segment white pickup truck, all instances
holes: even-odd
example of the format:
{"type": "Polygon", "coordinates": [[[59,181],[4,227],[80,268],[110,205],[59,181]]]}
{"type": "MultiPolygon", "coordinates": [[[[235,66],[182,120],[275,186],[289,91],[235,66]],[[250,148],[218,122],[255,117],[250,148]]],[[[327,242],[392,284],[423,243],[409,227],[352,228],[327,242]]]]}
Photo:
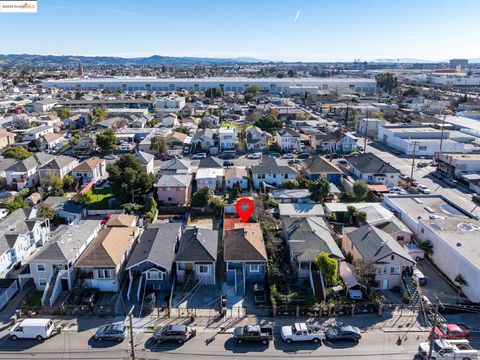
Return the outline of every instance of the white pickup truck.
{"type": "Polygon", "coordinates": [[[308,325],[304,323],[296,323],[292,326],[283,326],[281,330],[281,334],[282,338],[286,343],[290,343],[300,341],[312,341],[318,343],[325,339],[325,334],[318,325],[308,325]]]}
{"type": "MultiPolygon", "coordinates": [[[[438,360],[478,360],[478,351],[472,348],[469,343],[467,339],[451,340],[447,340],[439,339],[434,341],[434,345],[432,351],[431,359],[438,360]]],[[[429,354],[430,344],[429,342],[425,342],[420,344],[418,349],[418,353],[423,359],[427,359],[429,354]]]]}

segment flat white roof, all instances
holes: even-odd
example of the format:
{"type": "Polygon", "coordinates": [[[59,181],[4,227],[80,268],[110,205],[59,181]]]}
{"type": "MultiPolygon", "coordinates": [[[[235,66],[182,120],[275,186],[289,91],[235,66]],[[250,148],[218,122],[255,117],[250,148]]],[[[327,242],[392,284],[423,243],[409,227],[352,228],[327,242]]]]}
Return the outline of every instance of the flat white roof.
{"type": "Polygon", "coordinates": [[[22,326],[45,326],[49,321],[53,321],[51,319],[45,318],[27,318],[29,319],[24,319],[21,323],[22,326]]]}

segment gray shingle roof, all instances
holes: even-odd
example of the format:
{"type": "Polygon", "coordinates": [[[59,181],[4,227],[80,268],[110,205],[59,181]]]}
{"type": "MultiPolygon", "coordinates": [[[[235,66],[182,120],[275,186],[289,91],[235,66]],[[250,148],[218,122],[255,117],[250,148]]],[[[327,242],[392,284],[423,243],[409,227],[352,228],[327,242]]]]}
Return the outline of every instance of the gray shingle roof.
{"type": "Polygon", "coordinates": [[[161,171],[171,171],[176,170],[174,171],[181,170],[188,170],[190,166],[190,162],[187,160],[174,158],[170,160],[163,162],[160,168],[161,171]]]}
{"type": "Polygon", "coordinates": [[[320,252],[325,252],[332,256],[340,259],[344,258],[342,253],[332,236],[323,218],[319,217],[311,217],[307,218],[285,218],[282,220],[284,231],[287,237],[287,241],[291,250],[296,256],[299,261],[308,262],[312,262],[320,252]]]}
{"type": "Polygon", "coordinates": [[[192,181],[192,175],[182,174],[165,174],[160,177],[155,186],[158,187],[189,187],[192,181]]]}
{"type": "Polygon", "coordinates": [[[179,248],[174,261],[216,261],[217,257],[218,231],[214,230],[197,228],[192,228],[185,230],[180,239],[179,248]]]}
{"type": "Polygon", "coordinates": [[[175,255],[175,247],[180,234],[181,224],[175,223],[166,223],[164,224],[153,224],[147,227],[142,234],[139,241],[132,254],[126,267],[128,269],[146,260],[147,260],[168,270],[171,269],[175,255]]]}
{"type": "Polygon", "coordinates": [[[36,210],[28,209],[18,209],[12,213],[5,218],[0,221],[0,254],[2,254],[14,246],[17,239],[19,235],[23,235],[29,233],[37,221],[43,221],[43,219],[39,219],[35,217],[36,213],[36,210]]]}
{"type": "Polygon", "coordinates": [[[351,165],[362,173],[400,173],[400,171],[384,161],[372,153],[364,153],[355,156],[349,157],[347,160],[351,165]]]}
{"type": "Polygon", "coordinates": [[[323,175],[330,174],[343,174],[343,172],[335,166],[329,162],[319,156],[313,156],[313,157],[303,160],[301,163],[307,174],[319,174],[323,175]]]}
{"type": "Polygon", "coordinates": [[[223,168],[223,161],[217,157],[206,157],[208,158],[201,159],[199,163],[198,168],[223,168]]]}
{"type": "Polygon", "coordinates": [[[261,160],[259,165],[253,166],[251,168],[252,174],[289,174],[296,175],[296,171],[292,168],[287,165],[284,165],[284,161],[268,156],[261,160]]]}
{"type": "Polygon", "coordinates": [[[37,153],[37,154],[21,161],[19,161],[14,164],[6,169],[5,171],[12,172],[26,172],[39,166],[46,164],[50,161],[56,157],[53,155],[41,153],[37,153]]]}
{"type": "Polygon", "coordinates": [[[59,170],[63,168],[69,164],[73,162],[78,162],[78,160],[72,157],[63,155],[58,155],[53,159],[40,167],[39,169],[44,170],[48,169],[53,170],[59,170]]]}
{"type": "Polygon", "coordinates": [[[414,261],[408,253],[392,236],[380,229],[367,224],[359,228],[346,228],[345,231],[347,235],[364,260],[368,262],[376,262],[392,254],[396,254],[414,263],[414,261]]]}

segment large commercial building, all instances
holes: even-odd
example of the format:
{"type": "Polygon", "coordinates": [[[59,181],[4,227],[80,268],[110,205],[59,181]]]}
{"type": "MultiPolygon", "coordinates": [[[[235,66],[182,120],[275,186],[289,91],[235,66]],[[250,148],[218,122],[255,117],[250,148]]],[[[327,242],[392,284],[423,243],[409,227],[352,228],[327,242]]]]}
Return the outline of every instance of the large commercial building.
{"type": "Polygon", "coordinates": [[[43,87],[48,88],[58,88],[66,90],[86,90],[137,91],[145,90],[148,91],[174,91],[184,89],[194,91],[204,91],[210,88],[216,87],[221,88],[225,91],[235,91],[242,92],[252,85],[259,86],[263,91],[274,92],[290,92],[290,89],[300,88],[304,87],[310,91],[313,87],[323,91],[327,90],[340,91],[347,90],[367,93],[370,94],[375,92],[376,88],[376,80],[367,78],[243,78],[239,77],[225,78],[194,78],[190,79],[172,78],[138,77],[112,77],[108,78],[81,78],[71,79],[49,80],[43,82],[43,87]]]}

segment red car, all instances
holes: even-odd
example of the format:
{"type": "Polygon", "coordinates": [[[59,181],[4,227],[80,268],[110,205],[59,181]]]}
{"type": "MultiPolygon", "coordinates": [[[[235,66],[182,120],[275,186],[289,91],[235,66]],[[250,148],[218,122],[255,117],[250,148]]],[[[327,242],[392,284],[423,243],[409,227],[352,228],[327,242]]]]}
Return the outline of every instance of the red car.
{"type": "Polygon", "coordinates": [[[108,221],[109,221],[112,216],[112,214],[107,214],[103,219],[101,222],[101,225],[106,225],[108,221]]]}
{"type": "Polygon", "coordinates": [[[441,324],[435,327],[434,332],[436,338],[445,339],[462,339],[469,338],[470,334],[467,328],[463,326],[455,324],[441,324]]]}

